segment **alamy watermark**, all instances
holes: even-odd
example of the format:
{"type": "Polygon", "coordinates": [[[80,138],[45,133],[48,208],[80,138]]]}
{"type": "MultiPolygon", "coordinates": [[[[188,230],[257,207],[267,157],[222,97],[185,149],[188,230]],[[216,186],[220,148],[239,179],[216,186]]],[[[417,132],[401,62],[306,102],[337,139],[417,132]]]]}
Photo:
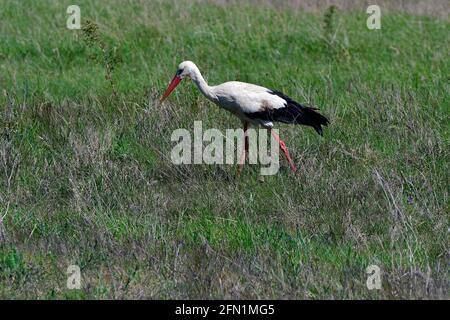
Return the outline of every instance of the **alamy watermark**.
{"type": "Polygon", "coordinates": [[[71,30],[77,30],[81,29],[81,11],[79,6],[77,5],[71,5],[69,6],[68,6],[66,11],[69,16],[67,19],[66,23],[66,27],[71,30]]]}
{"type": "Polygon", "coordinates": [[[369,290],[372,290],[377,289],[377,290],[381,289],[381,270],[379,266],[375,265],[369,265],[366,269],[366,273],[369,274],[366,281],[366,285],[369,290]]]}
{"type": "MultiPolygon", "coordinates": [[[[171,142],[178,142],[173,148],[171,152],[171,160],[173,164],[244,164],[245,160],[243,156],[245,148],[243,129],[227,129],[224,135],[219,129],[208,129],[203,131],[202,121],[194,121],[194,125],[193,138],[187,129],[178,129],[174,130],[171,136],[171,142]]],[[[261,175],[273,175],[277,173],[279,169],[279,145],[275,138],[268,131],[268,129],[259,129],[249,128],[246,132],[248,143],[248,164],[254,164],[258,163],[266,167],[261,167],[260,171],[261,175]]],[[[278,136],[278,129],[269,129],[274,131],[278,136]]]]}
{"type": "Polygon", "coordinates": [[[380,29],[381,29],[381,10],[379,6],[377,5],[369,5],[365,13],[370,14],[366,22],[367,27],[369,30],[380,29]]]}
{"type": "Polygon", "coordinates": [[[69,265],[66,272],[68,276],[67,279],[67,288],[72,290],[73,289],[81,289],[81,274],[80,267],[77,265],[69,265]]]}

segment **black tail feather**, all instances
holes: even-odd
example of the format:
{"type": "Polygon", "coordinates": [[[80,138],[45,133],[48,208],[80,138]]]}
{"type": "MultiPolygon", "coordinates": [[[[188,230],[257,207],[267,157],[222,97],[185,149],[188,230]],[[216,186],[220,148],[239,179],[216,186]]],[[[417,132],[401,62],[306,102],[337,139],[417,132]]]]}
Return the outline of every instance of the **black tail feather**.
{"type": "Polygon", "coordinates": [[[281,92],[272,90],[270,93],[278,96],[285,100],[287,104],[285,108],[276,109],[271,111],[268,120],[294,124],[300,124],[313,127],[318,134],[323,135],[322,126],[326,126],[329,124],[329,120],[324,116],[317,112],[318,109],[310,107],[303,106],[281,92]]]}
{"type": "Polygon", "coordinates": [[[323,135],[322,125],[323,126],[327,126],[329,124],[329,120],[327,118],[316,111],[317,109],[309,107],[302,107],[300,113],[301,113],[296,119],[296,123],[305,125],[310,126],[314,128],[318,134],[323,135]]]}

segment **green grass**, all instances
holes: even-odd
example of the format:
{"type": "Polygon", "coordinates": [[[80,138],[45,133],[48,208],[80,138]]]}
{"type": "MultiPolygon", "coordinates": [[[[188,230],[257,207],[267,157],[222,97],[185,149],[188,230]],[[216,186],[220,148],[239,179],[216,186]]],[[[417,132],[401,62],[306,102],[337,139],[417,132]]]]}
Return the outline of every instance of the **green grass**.
{"type": "Polygon", "coordinates": [[[66,30],[66,7],[72,3],[61,1],[3,1],[0,16],[2,31],[0,35],[0,214],[5,217],[0,229],[0,298],[82,299],[91,298],[418,298],[448,298],[449,220],[449,55],[449,19],[394,11],[382,12],[382,30],[372,31],[366,28],[367,13],[357,7],[350,11],[337,10],[329,27],[324,27],[325,8],[312,12],[246,4],[219,5],[210,1],[94,1],[79,1],[83,27],[93,20],[99,27],[96,41],[88,41],[87,32],[66,30]],[[259,166],[248,165],[239,179],[234,165],[175,166],[170,162],[171,132],[179,127],[192,130],[194,120],[203,120],[203,128],[237,128],[241,122],[205,100],[192,83],[183,83],[165,104],[157,105],[157,100],[182,60],[194,60],[211,85],[231,80],[247,81],[283,91],[301,102],[317,106],[332,120],[322,139],[309,128],[280,125],[280,135],[284,137],[299,170],[294,176],[284,161],[278,175],[259,178],[259,166]],[[366,286],[366,267],[374,263],[382,268],[382,289],[370,291],[366,286]],[[66,270],[71,263],[81,266],[82,290],[68,290],[66,270]]]}

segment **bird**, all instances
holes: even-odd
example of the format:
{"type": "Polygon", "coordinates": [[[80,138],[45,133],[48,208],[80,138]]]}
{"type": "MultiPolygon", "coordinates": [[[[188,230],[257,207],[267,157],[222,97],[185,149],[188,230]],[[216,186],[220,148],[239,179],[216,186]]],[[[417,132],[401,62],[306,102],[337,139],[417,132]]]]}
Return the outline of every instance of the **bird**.
{"type": "Polygon", "coordinates": [[[248,150],[248,138],[246,134],[250,125],[255,126],[261,126],[269,130],[272,135],[278,143],[286,158],[292,171],[296,172],[297,168],[290,156],[285,142],[272,130],[274,126],[274,122],[303,125],[312,127],[319,135],[323,136],[323,130],[322,126],[328,126],[329,120],[323,115],[319,113],[317,108],[302,105],[280,91],[269,89],[258,85],[236,81],[230,81],[214,86],[209,86],[205,80],[196,64],[191,61],[184,61],[179,64],[175,75],[160,99],[160,104],[173,92],[182,79],[187,78],[192,80],[204,96],[213,103],[237,116],[242,121],[245,140],[243,152],[239,173],[242,170],[248,150]]]}

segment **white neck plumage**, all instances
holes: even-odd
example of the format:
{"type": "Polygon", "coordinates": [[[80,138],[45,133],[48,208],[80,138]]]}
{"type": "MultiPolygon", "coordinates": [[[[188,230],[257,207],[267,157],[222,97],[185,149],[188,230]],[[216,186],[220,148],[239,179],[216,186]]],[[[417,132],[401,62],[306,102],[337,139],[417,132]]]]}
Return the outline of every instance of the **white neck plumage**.
{"type": "Polygon", "coordinates": [[[205,97],[206,97],[210,100],[213,101],[217,98],[214,92],[212,87],[209,86],[205,80],[200,72],[200,71],[197,67],[193,70],[193,75],[192,73],[191,78],[205,97]]]}

